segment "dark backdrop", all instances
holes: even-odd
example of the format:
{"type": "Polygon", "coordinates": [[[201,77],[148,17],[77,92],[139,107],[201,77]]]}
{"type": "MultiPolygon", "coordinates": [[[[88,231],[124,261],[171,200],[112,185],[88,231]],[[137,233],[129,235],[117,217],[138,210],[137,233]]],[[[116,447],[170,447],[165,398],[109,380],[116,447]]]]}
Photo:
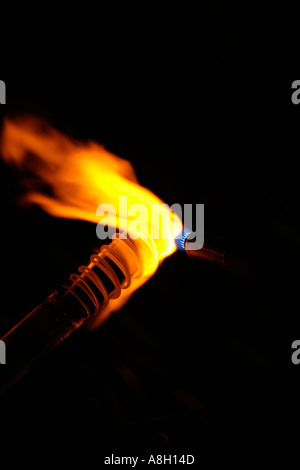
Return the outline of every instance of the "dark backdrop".
{"type": "MultiPolygon", "coordinates": [[[[290,17],[287,22],[238,11],[239,19],[218,10],[210,15],[189,6],[151,6],[141,2],[133,6],[98,6],[62,20],[61,11],[38,11],[29,24],[21,13],[6,21],[1,30],[0,77],[7,85],[7,104],[1,107],[1,117],[27,112],[41,116],[71,137],[101,141],[111,151],[132,161],[140,182],[168,203],[205,203],[205,231],[228,243],[232,251],[258,264],[257,279],[249,281],[190,261],[182,251],[167,259],[153,278],[135,294],[128,304],[99,330],[89,333],[82,328],[55,350],[1,400],[1,447],[8,449],[41,449],[51,455],[62,449],[66,455],[81,447],[85,451],[96,450],[100,467],[111,450],[117,455],[149,455],[149,449],[162,449],[163,454],[186,452],[201,456],[212,445],[211,459],[219,453],[229,459],[235,458],[242,443],[256,457],[262,448],[269,457],[286,450],[283,438],[299,435],[299,368],[291,363],[291,343],[300,336],[297,301],[299,272],[298,169],[300,108],[291,103],[291,83],[299,78],[297,21],[290,17]]],[[[79,266],[99,244],[93,224],[52,218],[37,208],[20,208],[15,202],[21,191],[18,173],[1,163],[1,295],[0,328],[2,333],[34,308],[79,266]]]]}

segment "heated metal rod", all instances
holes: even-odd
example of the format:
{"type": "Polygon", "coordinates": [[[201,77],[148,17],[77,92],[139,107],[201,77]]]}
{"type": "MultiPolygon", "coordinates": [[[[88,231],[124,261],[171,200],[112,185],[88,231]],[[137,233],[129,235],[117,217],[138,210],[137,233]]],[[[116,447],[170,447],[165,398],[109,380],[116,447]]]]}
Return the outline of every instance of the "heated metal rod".
{"type": "Polygon", "coordinates": [[[205,242],[203,247],[200,247],[196,241],[193,241],[193,234],[190,234],[185,238],[184,245],[185,250],[188,257],[196,261],[217,266],[223,269],[224,271],[229,272],[235,275],[247,278],[253,278],[256,274],[256,264],[233,254],[223,249],[217,248],[209,242],[205,242]],[[188,243],[188,250],[187,248],[188,243]]]}

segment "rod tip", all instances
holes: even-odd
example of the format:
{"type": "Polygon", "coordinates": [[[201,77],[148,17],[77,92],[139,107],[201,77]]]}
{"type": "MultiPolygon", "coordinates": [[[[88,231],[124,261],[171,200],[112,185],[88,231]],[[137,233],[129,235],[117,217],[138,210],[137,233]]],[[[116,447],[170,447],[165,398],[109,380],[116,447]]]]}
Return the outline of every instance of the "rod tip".
{"type": "Polygon", "coordinates": [[[175,239],[175,243],[178,250],[183,251],[185,251],[185,242],[187,238],[191,233],[191,231],[183,229],[183,230],[180,237],[178,237],[175,239]]]}

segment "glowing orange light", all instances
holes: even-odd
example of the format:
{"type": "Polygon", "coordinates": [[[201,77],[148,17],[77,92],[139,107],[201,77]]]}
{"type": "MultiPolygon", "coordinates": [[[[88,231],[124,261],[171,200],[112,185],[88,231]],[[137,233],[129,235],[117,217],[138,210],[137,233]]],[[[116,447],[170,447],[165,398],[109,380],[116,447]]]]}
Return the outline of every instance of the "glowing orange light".
{"type": "MultiPolygon", "coordinates": [[[[142,204],[147,208],[149,220],[145,221],[141,220],[139,225],[143,225],[143,232],[152,223],[151,216],[151,209],[156,205],[161,207],[163,203],[158,197],[138,183],[134,170],[130,162],[110,153],[101,145],[94,142],[82,143],[71,139],[36,118],[28,117],[13,120],[5,119],[2,132],[1,153],[5,161],[18,166],[23,170],[33,172],[50,190],[50,195],[34,189],[28,191],[24,196],[24,201],[37,204],[52,216],[83,220],[99,223],[102,219],[96,215],[96,209],[101,203],[110,204],[117,209],[115,221],[112,214],[106,214],[105,223],[115,222],[120,231],[127,231],[134,217],[128,215],[128,208],[136,204],[142,204]],[[127,196],[127,208],[121,208],[119,202],[123,196],[127,196]]],[[[156,270],[159,263],[176,249],[174,237],[182,231],[182,225],[180,219],[166,207],[162,207],[157,220],[159,237],[154,240],[151,262],[145,259],[145,269],[142,278],[134,279],[130,287],[119,299],[110,301],[109,310],[115,310],[121,306],[139,286],[145,282],[156,270]],[[172,231],[168,228],[171,217],[172,231]]],[[[143,251],[143,243],[140,247],[142,259],[145,255],[143,251]]],[[[148,229],[147,237],[152,240],[148,229]]]]}

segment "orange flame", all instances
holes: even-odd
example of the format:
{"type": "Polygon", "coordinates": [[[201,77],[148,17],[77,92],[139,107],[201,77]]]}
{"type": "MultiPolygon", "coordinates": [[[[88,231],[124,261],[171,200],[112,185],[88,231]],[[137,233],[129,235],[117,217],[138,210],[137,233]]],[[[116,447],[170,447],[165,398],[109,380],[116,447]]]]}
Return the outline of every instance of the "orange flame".
{"type": "Polygon", "coordinates": [[[154,240],[157,251],[154,262],[147,266],[142,278],[133,282],[131,286],[121,298],[110,302],[110,311],[121,307],[134,291],[152,275],[163,258],[175,251],[174,237],[182,231],[182,225],[180,219],[166,206],[162,206],[162,201],[150,191],[139,184],[131,163],[109,152],[101,145],[94,142],[82,143],[71,139],[36,118],[30,117],[25,117],[13,120],[5,119],[2,132],[1,153],[4,160],[9,163],[18,166],[22,169],[34,173],[51,191],[51,196],[40,191],[30,190],[24,196],[24,201],[37,204],[52,216],[83,220],[111,225],[115,222],[117,227],[122,231],[128,231],[128,222],[134,223],[134,217],[128,215],[128,208],[136,204],[142,204],[146,207],[149,220],[141,220],[141,213],[135,227],[143,225],[143,229],[148,226],[147,237],[150,232],[150,225],[153,221],[153,207],[159,208],[159,216],[156,220],[159,237],[154,240]],[[109,213],[105,213],[106,217],[99,218],[96,214],[96,210],[99,204],[110,204],[116,208],[116,219],[109,213]],[[127,207],[119,207],[119,197],[127,196],[127,207]]]}

